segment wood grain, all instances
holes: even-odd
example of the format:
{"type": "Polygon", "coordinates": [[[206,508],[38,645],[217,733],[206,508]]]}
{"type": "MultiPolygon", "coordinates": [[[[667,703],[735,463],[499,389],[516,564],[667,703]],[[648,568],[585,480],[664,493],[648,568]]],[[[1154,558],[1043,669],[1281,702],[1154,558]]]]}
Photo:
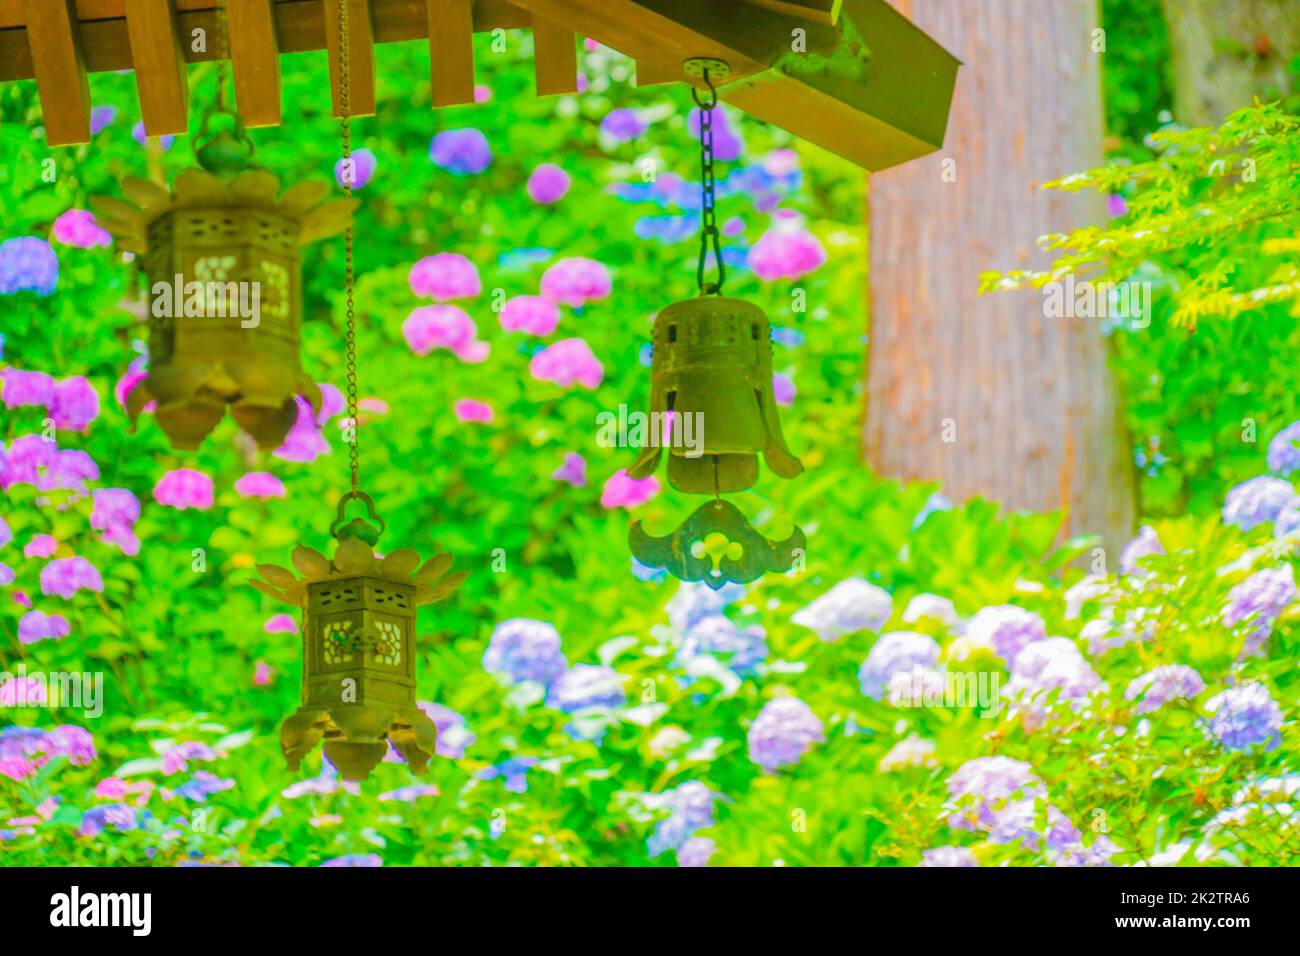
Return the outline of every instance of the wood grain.
{"type": "Polygon", "coordinates": [[[72,0],[25,0],[26,29],[32,67],[36,79],[48,144],[55,145],[86,143],[90,138],[90,101],[87,76],[82,50],[80,30],[72,0]]]}
{"type": "Polygon", "coordinates": [[[569,28],[535,15],[532,20],[534,40],[534,61],[537,95],[542,96],[577,92],[577,70],[576,35],[569,28]]]}
{"type": "Polygon", "coordinates": [[[430,57],[430,79],[432,91],[432,106],[437,107],[474,103],[474,54],[473,47],[474,17],[472,0],[425,0],[430,57]]]}
{"type": "Polygon", "coordinates": [[[278,33],[271,0],[227,0],[227,16],[230,53],[237,105],[246,125],[254,127],[278,125],[281,121],[281,82],[278,33]]]}
{"type": "Polygon", "coordinates": [[[135,65],[135,76],[143,123],[148,135],[183,134],[188,131],[188,111],[189,93],[182,42],[176,12],[170,0],[126,0],[125,11],[132,60],[135,65]]]}

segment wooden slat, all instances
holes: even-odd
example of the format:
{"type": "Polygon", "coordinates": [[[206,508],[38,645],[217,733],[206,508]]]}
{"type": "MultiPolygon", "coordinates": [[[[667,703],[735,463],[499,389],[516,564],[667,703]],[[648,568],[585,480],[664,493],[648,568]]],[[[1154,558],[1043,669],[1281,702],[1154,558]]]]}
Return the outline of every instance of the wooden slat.
{"type": "Polygon", "coordinates": [[[253,127],[279,125],[281,121],[281,77],[279,61],[279,44],[271,0],[228,0],[227,15],[230,55],[238,109],[246,125],[253,127]]]}
{"type": "MultiPolygon", "coordinates": [[[[375,70],[373,25],[370,15],[369,0],[347,0],[350,24],[349,116],[373,115],[375,111],[375,70]]],[[[326,44],[329,55],[331,86],[335,116],[342,116],[339,55],[340,21],[341,8],[338,0],[324,0],[326,44]]]]}
{"type": "Polygon", "coordinates": [[[25,0],[26,33],[31,53],[31,61],[37,83],[48,144],[55,145],[86,143],[90,138],[90,99],[79,28],[72,0],[25,0]]]}
{"type": "Polygon", "coordinates": [[[786,15],[831,25],[837,22],[842,5],[842,0],[745,0],[750,4],[768,9],[786,15]]]}
{"type": "Polygon", "coordinates": [[[534,61],[537,92],[538,96],[573,93],[577,92],[577,73],[576,36],[569,28],[534,15],[532,22],[534,41],[534,61]]]}
{"type": "Polygon", "coordinates": [[[472,0],[427,0],[426,6],[429,38],[432,105],[438,107],[471,103],[474,101],[474,68],[473,45],[474,20],[472,0]]]}
{"type": "Polygon", "coordinates": [[[182,134],[188,131],[188,86],[182,42],[176,13],[170,0],[127,0],[125,9],[132,60],[136,64],[135,75],[143,123],[148,135],[182,134]]]}

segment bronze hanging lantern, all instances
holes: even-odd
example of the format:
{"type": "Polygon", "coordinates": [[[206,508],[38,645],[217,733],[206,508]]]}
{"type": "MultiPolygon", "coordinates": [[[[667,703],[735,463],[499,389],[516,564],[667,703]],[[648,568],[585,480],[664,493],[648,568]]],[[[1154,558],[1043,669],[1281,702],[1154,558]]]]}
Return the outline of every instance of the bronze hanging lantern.
{"type": "Polygon", "coordinates": [[[701,243],[697,272],[700,296],[665,307],[654,320],[651,378],[650,439],[627,474],[642,479],[655,472],[666,444],[668,451],[667,480],[677,491],[714,496],[669,536],[653,537],[634,521],[629,535],[632,552],[642,563],[665,570],[682,580],[702,581],[715,590],[728,582],[750,582],[768,571],[788,571],[806,543],[798,526],[787,540],[772,543],[755,531],[738,508],[717,496],[750,488],[757,479],[759,454],[774,474],[790,479],[804,470],[783,439],[773,388],[771,335],[767,316],[754,304],[721,295],[725,274],[715,213],[712,129],[712,112],[718,100],[710,77],[727,75],[729,68],[720,60],[699,58],[686,62],[686,72],[702,79],[711,96],[706,102],[692,89],[700,114],[702,168],[701,243]],[[705,542],[720,534],[727,542],[721,553],[711,553],[705,542]],[[717,270],[717,281],[704,281],[710,250],[717,270]]]}
{"type": "Polygon", "coordinates": [[[416,705],[414,644],[417,607],[444,599],[466,578],[464,573],[446,576],[453,559],[442,553],[421,564],[417,551],[404,548],[380,557],[372,550],[384,526],[367,494],[349,491],[340,502],[338,516],[330,531],[337,542],[332,560],[306,545],[296,548],[291,559],[302,578],[277,565],[258,565],[262,579],[250,582],[260,591],[302,609],[303,678],[301,707],[281,725],[281,746],[290,771],[297,771],[303,758],[323,738],[325,755],[346,780],[363,780],[386,755],[390,743],[418,775],[423,773],[435,750],[437,727],[416,705]],[[355,518],[345,523],[346,506],[355,499],[368,507],[368,519],[355,518]]]}

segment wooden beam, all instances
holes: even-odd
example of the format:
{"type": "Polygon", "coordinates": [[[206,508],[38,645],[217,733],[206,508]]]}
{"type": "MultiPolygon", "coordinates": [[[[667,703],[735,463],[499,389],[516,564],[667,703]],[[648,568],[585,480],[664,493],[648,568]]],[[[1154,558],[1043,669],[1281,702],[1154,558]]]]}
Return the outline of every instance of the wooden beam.
{"type": "Polygon", "coordinates": [[[474,66],[473,43],[474,21],[473,0],[426,0],[427,30],[429,40],[432,105],[438,107],[472,103],[474,99],[474,66]]]}
{"type": "MultiPolygon", "coordinates": [[[[373,25],[371,20],[369,0],[346,0],[349,17],[349,116],[373,115],[375,111],[375,70],[373,25]]],[[[331,86],[335,116],[343,116],[340,86],[340,22],[341,6],[338,0],[322,0],[325,13],[326,48],[329,54],[331,86]]]]}
{"type": "Polygon", "coordinates": [[[829,25],[837,23],[843,0],[747,0],[748,3],[790,16],[811,20],[829,25]]]}
{"type": "Polygon", "coordinates": [[[170,0],[127,0],[125,10],[132,60],[136,64],[135,75],[143,123],[148,135],[183,134],[188,131],[188,87],[182,41],[176,13],[170,0]]]}
{"type": "Polygon", "coordinates": [[[576,35],[566,27],[534,15],[532,22],[534,41],[534,61],[537,96],[577,93],[577,72],[576,35]]]}
{"type": "Polygon", "coordinates": [[[31,61],[37,84],[48,144],[55,145],[87,143],[90,138],[90,99],[81,43],[80,30],[72,0],[25,0],[24,10],[31,61]]]}
{"type": "Polygon", "coordinates": [[[254,127],[279,125],[281,121],[281,79],[277,30],[271,0],[228,0],[227,15],[230,56],[238,109],[246,125],[254,127]]]}

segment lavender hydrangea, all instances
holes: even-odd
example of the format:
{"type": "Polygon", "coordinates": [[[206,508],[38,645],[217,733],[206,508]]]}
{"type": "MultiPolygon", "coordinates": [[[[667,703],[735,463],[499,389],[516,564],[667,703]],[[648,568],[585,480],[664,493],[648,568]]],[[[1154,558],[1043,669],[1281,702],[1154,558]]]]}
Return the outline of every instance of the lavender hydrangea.
{"type": "Polygon", "coordinates": [[[726,617],[715,615],[701,620],[686,631],[677,654],[679,661],[706,654],[715,655],[723,658],[732,671],[745,677],[754,674],[759,664],[765,660],[768,650],[765,633],[760,626],[752,626],[742,629],[726,617]]]}
{"type": "Polygon", "coordinates": [[[1242,650],[1243,657],[1258,654],[1272,632],[1275,621],[1295,599],[1297,594],[1293,566],[1289,563],[1277,568],[1262,570],[1253,574],[1231,589],[1222,616],[1225,625],[1231,628],[1244,621],[1253,622],[1254,626],[1246,636],[1242,650]]]}
{"type": "Polygon", "coordinates": [[[567,670],[567,661],[561,649],[561,638],[555,627],[547,622],[523,618],[514,618],[499,622],[494,629],[483,658],[484,669],[491,673],[504,674],[512,682],[530,680],[547,686],[567,670]]]}
{"type": "Polygon", "coordinates": [[[435,751],[437,755],[453,759],[463,758],[467,749],[476,739],[476,735],[469,730],[464,716],[450,707],[437,703],[421,701],[416,704],[435,724],[438,736],[435,751]]]}
{"type": "Polygon", "coordinates": [[[623,706],[626,702],[626,695],[623,688],[624,677],[610,667],[586,664],[577,664],[563,673],[550,684],[546,700],[548,706],[570,713],[589,708],[614,708],[623,706]]]}
{"type": "Polygon", "coordinates": [[[1040,699],[1049,692],[1057,690],[1059,700],[1075,700],[1085,697],[1100,686],[1100,678],[1082,655],[1074,641],[1060,637],[1052,637],[1029,644],[1016,658],[1012,670],[1012,677],[1003,694],[1028,706],[1039,716],[1045,714],[1045,705],[1040,699]]]}
{"type": "Polygon", "coordinates": [[[869,653],[859,670],[858,675],[861,691],[867,697],[878,700],[884,697],[895,675],[907,674],[916,668],[929,669],[939,660],[940,648],[936,641],[927,635],[905,631],[897,631],[884,634],[873,644],[869,653]]]}
{"type": "Polygon", "coordinates": [[[1245,750],[1262,743],[1266,750],[1272,750],[1281,743],[1282,712],[1264,685],[1251,682],[1229,688],[1214,696],[1207,704],[1207,711],[1210,715],[1209,730],[1226,750],[1245,750]]]}
{"type": "Polygon", "coordinates": [[[716,591],[701,583],[682,583],[674,595],[665,606],[671,624],[678,632],[685,632],[707,618],[720,615],[725,607],[740,600],[746,591],[741,585],[729,582],[716,591]]]}
{"type": "Polygon", "coordinates": [[[1270,471],[1278,475],[1285,476],[1300,470],[1300,420],[1285,426],[1270,442],[1267,451],[1267,463],[1270,471]]]}
{"type": "Polygon", "coordinates": [[[1206,686],[1198,672],[1190,666],[1177,664],[1159,666],[1132,680],[1124,691],[1126,700],[1139,700],[1136,709],[1136,714],[1148,714],[1174,700],[1190,700],[1205,690],[1206,686]]]}
{"type": "Polygon", "coordinates": [[[902,615],[903,623],[914,624],[924,619],[936,620],[949,630],[958,630],[961,623],[952,600],[933,594],[923,593],[915,596],[909,601],[902,615]]]}
{"type": "Polygon", "coordinates": [[[1142,526],[1137,536],[1127,544],[1121,555],[1120,568],[1122,574],[1134,575],[1139,573],[1139,563],[1142,558],[1152,555],[1165,553],[1163,546],[1155,530],[1149,526],[1142,526]]]}
{"type": "Polygon", "coordinates": [[[747,736],[749,758],[769,773],[797,763],[814,744],[825,740],[822,722],[803,701],[792,697],[770,699],[751,724],[747,736]]]}
{"type": "Polygon", "coordinates": [[[880,631],[892,614],[892,598],[887,591],[861,578],[854,577],[843,580],[806,606],[796,611],[791,617],[792,623],[815,630],[822,641],[833,642],[845,634],[863,630],[880,631]]]}
{"type": "Polygon", "coordinates": [[[669,809],[669,815],[657,823],[647,842],[647,852],[653,858],[670,849],[679,849],[688,842],[696,831],[714,825],[714,804],[718,796],[715,792],[699,781],[689,781],[670,791],[647,798],[646,803],[652,809],[669,809]]]}
{"type": "Polygon", "coordinates": [[[929,868],[962,868],[977,867],[978,863],[972,850],[968,848],[949,845],[923,850],[920,867],[929,868]]]}
{"type": "Polygon", "coordinates": [[[716,851],[716,844],[712,839],[701,837],[694,837],[685,841],[677,850],[677,861],[679,867],[688,868],[706,867],[710,859],[716,851]]]}
{"type": "Polygon", "coordinates": [[[1268,476],[1259,476],[1241,483],[1229,491],[1222,512],[1222,520],[1227,524],[1233,525],[1244,531],[1249,531],[1259,525],[1274,522],[1283,511],[1296,507],[1298,497],[1291,483],[1282,479],[1268,476]]]}
{"type": "Polygon", "coordinates": [[[958,829],[988,829],[996,823],[996,811],[1012,798],[1035,798],[1045,795],[1045,790],[1028,763],[1004,756],[977,757],[965,762],[948,778],[946,785],[950,796],[954,802],[954,808],[948,824],[958,829]]]}
{"type": "Polygon", "coordinates": [[[987,647],[1005,660],[1009,666],[1014,666],[1016,656],[1030,643],[1045,639],[1046,627],[1041,617],[1037,614],[1015,605],[998,605],[982,608],[969,622],[966,635],[974,645],[987,647]]]}
{"type": "Polygon", "coordinates": [[[46,240],[33,236],[19,236],[0,242],[0,295],[10,295],[29,290],[39,296],[48,296],[56,292],[59,276],[59,263],[57,255],[46,240]]]}
{"type": "Polygon", "coordinates": [[[486,138],[482,132],[473,128],[443,130],[435,135],[430,143],[430,158],[434,164],[458,176],[474,175],[482,172],[490,166],[493,160],[493,154],[486,138]]]}

